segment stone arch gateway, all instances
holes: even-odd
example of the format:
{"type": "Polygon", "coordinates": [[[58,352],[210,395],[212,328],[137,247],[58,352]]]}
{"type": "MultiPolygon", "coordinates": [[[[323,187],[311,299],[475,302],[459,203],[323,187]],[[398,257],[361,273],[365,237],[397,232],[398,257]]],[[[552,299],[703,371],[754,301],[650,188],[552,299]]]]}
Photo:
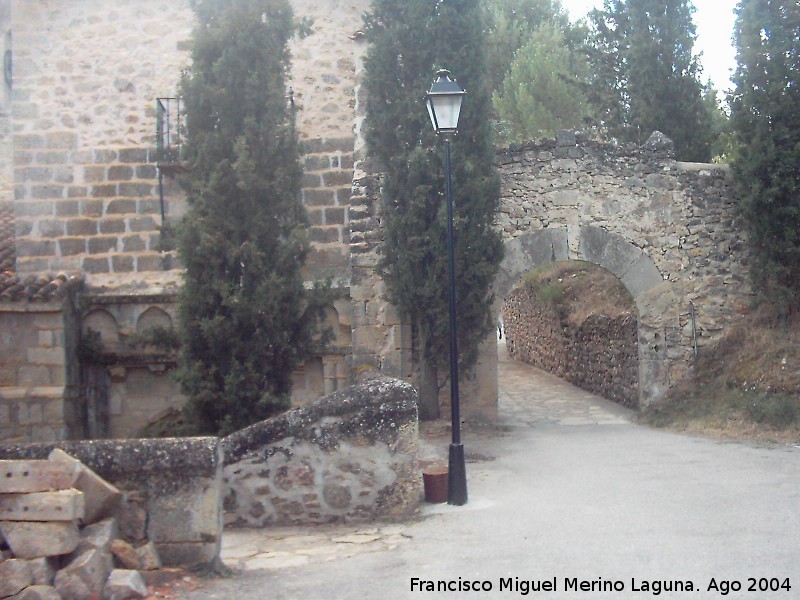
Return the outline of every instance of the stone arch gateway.
{"type": "Polygon", "coordinates": [[[534,267],[551,262],[569,260],[582,260],[599,265],[618,277],[631,294],[639,312],[638,339],[639,373],[639,404],[644,407],[659,398],[669,386],[668,330],[679,327],[679,306],[670,282],[665,280],[653,261],[644,251],[617,234],[595,226],[572,227],[557,227],[542,229],[513,238],[505,243],[505,256],[493,288],[496,311],[517,280],[534,267]]]}

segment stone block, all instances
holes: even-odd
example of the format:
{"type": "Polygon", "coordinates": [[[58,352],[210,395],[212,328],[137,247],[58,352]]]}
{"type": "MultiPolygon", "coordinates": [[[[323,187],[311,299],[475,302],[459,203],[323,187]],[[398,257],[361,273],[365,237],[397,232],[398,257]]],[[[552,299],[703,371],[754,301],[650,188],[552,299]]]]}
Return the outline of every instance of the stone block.
{"type": "Polygon", "coordinates": [[[128,219],[128,227],[131,232],[156,231],[158,228],[156,221],[150,216],[146,216],[144,217],[133,217],[128,219]]]}
{"type": "Polygon", "coordinates": [[[131,256],[127,256],[114,255],[112,258],[112,269],[114,273],[125,273],[134,271],[134,258],[131,256]]]}
{"type": "Polygon", "coordinates": [[[32,584],[32,576],[29,564],[25,560],[11,559],[0,563],[0,598],[4,598],[16,594],[32,584]]]}
{"type": "Polygon", "coordinates": [[[21,257],[36,257],[53,256],[55,252],[55,243],[52,241],[17,240],[17,255],[21,257]]]}
{"type": "Polygon", "coordinates": [[[622,282],[635,299],[642,294],[662,284],[664,280],[658,269],[650,258],[643,253],[630,267],[621,279],[622,282]]]}
{"type": "Polygon", "coordinates": [[[119,183],[119,195],[123,197],[132,197],[136,198],[154,196],[154,186],[149,183],[119,183]]]}
{"type": "Polygon", "coordinates": [[[132,167],[125,165],[119,165],[115,166],[108,167],[108,181],[127,181],[133,178],[134,171],[132,167]]]}
{"type": "Polygon", "coordinates": [[[103,600],[125,600],[145,598],[149,593],[143,579],[137,571],[131,570],[115,569],[110,574],[103,590],[103,600]]]}
{"type": "Polygon", "coordinates": [[[63,598],[67,598],[71,600],[89,600],[93,594],[98,594],[102,592],[105,583],[112,569],[111,555],[98,549],[87,549],[76,557],[65,567],[58,572],[55,577],[54,586],[63,598]]]}
{"type": "Polygon", "coordinates": [[[78,474],[74,466],[66,464],[56,464],[41,460],[0,460],[0,493],[24,493],[67,489],[71,488],[76,480],[78,474]]]}
{"type": "Polygon", "coordinates": [[[90,469],[62,450],[54,449],[47,459],[52,462],[71,465],[79,471],[74,484],[75,488],[83,492],[85,499],[85,512],[84,523],[91,524],[96,522],[111,514],[119,504],[121,497],[121,493],[117,488],[100,477],[90,469]]]}
{"type": "Polygon", "coordinates": [[[55,203],[55,215],[60,217],[69,216],[78,216],[79,212],[79,206],[78,201],[74,200],[65,200],[55,203]]]}
{"type": "Polygon", "coordinates": [[[141,565],[139,570],[149,571],[162,568],[162,562],[156,546],[152,541],[150,541],[140,547],[135,549],[141,565]]]}
{"type": "Polygon", "coordinates": [[[147,513],[143,505],[143,500],[136,494],[127,493],[121,503],[119,514],[119,524],[120,534],[127,540],[131,542],[137,542],[145,539],[147,535],[147,513]]]}
{"type": "Polygon", "coordinates": [[[91,525],[84,527],[80,533],[80,538],[77,550],[78,553],[90,548],[94,548],[99,549],[105,552],[110,552],[113,542],[120,535],[116,517],[109,517],[91,525]]]}
{"type": "Polygon", "coordinates": [[[185,567],[213,565],[219,559],[220,547],[220,541],[213,542],[192,542],[170,543],[157,543],[156,546],[163,562],[164,566],[180,566],[185,567]]]}
{"type": "Polygon", "coordinates": [[[34,585],[24,589],[20,593],[13,597],[13,600],[64,600],[57,590],[53,587],[49,585],[34,585]]]}
{"type": "Polygon", "coordinates": [[[101,184],[92,186],[90,195],[94,198],[109,198],[117,196],[117,184],[101,184]]]}
{"type": "Polygon", "coordinates": [[[1,521],[0,526],[0,531],[16,557],[20,558],[29,559],[67,554],[75,550],[79,541],[79,534],[77,526],[74,522],[23,522],[1,521]]]}
{"type": "Polygon", "coordinates": [[[56,572],[56,567],[55,563],[57,559],[45,557],[41,557],[27,561],[30,567],[33,585],[51,586],[56,572]]]}
{"type": "Polygon", "coordinates": [[[81,264],[83,270],[90,274],[105,273],[109,273],[110,271],[109,257],[100,257],[96,258],[88,257],[82,260],[81,264]]]}
{"type": "Polygon", "coordinates": [[[86,253],[86,238],[65,238],[58,240],[59,249],[62,256],[70,256],[86,253]]]}
{"type": "Polygon", "coordinates": [[[141,561],[135,548],[129,543],[121,539],[114,539],[111,544],[111,551],[114,557],[116,563],[125,569],[129,569],[138,570],[142,568],[141,561]]]}
{"type": "Polygon", "coordinates": [[[102,237],[93,237],[88,240],[87,249],[90,254],[103,254],[108,252],[117,251],[117,236],[104,236],[102,237]]]}
{"type": "Polygon", "coordinates": [[[83,218],[71,219],[66,222],[66,234],[69,236],[83,236],[94,235],[97,233],[98,229],[97,221],[95,219],[83,218]]]}
{"type": "Polygon", "coordinates": [[[106,207],[106,214],[135,214],[137,211],[135,200],[111,200],[106,207]]]}
{"type": "Polygon", "coordinates": [[[84,518],[84,496],[80,491],[73,489],[59,491],[4,494],[0,495],[0,519],[8,521],[70,521],[84,518]]]}

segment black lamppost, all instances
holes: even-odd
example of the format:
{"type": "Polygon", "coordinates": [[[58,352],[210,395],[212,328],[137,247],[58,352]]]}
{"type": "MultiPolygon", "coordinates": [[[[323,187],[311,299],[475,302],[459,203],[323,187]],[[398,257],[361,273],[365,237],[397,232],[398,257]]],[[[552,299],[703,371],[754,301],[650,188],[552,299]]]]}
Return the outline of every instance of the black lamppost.
{"type": "Polygon", "coordinates": [[[448,492],[448,503],[452,505],[464,505],[467,501],[467,489],[464,451],[460,436],[460,412],[458,386],[458,361],[456,319],[455,267],[453,232],[453,208],[451,188],[451,137],[456,134],[462,101],[465,93],[458,83],[452,79],[448,70],[439,70],[428,94],[426,103],[433,126],[437,134],[441,135],[445,145],[448,253],[449,277],[450,360],[452,440],[449,449],[448,492]]]}

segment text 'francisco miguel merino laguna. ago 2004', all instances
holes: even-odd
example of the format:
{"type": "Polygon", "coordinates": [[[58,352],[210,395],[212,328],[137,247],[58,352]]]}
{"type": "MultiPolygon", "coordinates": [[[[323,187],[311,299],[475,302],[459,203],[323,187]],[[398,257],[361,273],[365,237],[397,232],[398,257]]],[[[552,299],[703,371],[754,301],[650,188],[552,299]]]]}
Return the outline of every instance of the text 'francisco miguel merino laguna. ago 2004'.
{"type": "Polygon", "coordinates": [[[725,596],[732,592],[744,590],[758,592],[770,591],[788,593],[792,587],[788,578],[748,578],[744,580],[720,580],[712,577],[702,585],[696,585],[692,580],[655,580],[631,578],[629,586],[621,580],[599,578],[588,580],[568,577],[528,580],[517,577],[500,578],[495,582],[488,580],[472,580],[461,578],[445,580],[428,580],[412,577],[410,581],[410,592],[487,592],[496,591],[517,593],[524,596],[535,592],[623,592],[627,591],[648,593],[657,596],[665,592],[692,592],[701,590],[716,592],[721,596],[725,596]]]}

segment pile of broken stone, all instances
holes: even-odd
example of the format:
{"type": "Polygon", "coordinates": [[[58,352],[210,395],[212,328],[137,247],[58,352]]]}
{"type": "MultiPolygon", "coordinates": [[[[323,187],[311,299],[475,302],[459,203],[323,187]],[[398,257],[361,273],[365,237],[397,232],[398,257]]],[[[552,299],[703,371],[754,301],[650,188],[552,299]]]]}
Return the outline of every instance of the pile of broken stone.
{"type": "Polygon", "coordinates": [[[57,448],[44,460],[0,460],[0,599],[29,600],[123,600],[147,597],[148,593],[146,582],[162,567],[155,545],[149,541],[136,547],[121,537],[118,518],[122,495],[117,488],[104,480],[82,463],[57,448]]]}

